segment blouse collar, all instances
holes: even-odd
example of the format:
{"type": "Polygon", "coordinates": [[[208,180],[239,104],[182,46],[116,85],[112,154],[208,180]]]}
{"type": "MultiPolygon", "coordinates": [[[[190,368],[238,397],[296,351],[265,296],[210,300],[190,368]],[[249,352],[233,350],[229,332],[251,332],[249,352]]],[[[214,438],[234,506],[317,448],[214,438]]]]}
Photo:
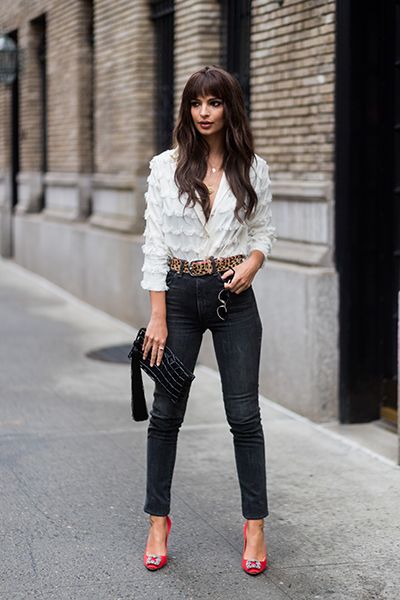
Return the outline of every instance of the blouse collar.
{"type": "Polygon", "coordinates": [[[223,171],[219,186],[216,194],[211,212],[208,221],[207,221],[202,207],[200,203],[196,202],[194,206],[194,209],[199,219],[206,230],[209,230],[211,223],[213,215],[217,212],[219,208],[222,204],[225,197],[227,193],[230,189],[226,176],[225,171],[223,171]]]}

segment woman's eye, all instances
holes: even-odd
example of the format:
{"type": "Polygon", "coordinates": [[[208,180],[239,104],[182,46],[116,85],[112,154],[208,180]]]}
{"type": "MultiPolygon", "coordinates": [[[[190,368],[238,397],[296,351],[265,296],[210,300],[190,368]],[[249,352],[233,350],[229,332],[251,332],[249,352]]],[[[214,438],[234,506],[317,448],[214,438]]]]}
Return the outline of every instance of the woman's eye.
{"type": "MultiPolygon", "coordinates": [[[[214,107],[218,107],[222,105],[222,101],[216,100],[210,102],[210,105],[214,107]]],[[[200,102],[196,101],[191,101],[190,105],[193,107],[198,107],[200,104],[200,102]]]]}

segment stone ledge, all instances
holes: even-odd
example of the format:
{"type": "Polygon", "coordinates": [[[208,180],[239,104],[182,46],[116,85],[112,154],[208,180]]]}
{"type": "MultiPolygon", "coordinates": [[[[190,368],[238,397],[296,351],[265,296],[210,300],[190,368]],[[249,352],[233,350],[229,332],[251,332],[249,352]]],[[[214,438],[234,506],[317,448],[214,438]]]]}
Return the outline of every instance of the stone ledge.
{"type": "Polygon", "coordinates": [[[8,207],[11,201],[10,195],[11,183],[11,173],[8,171],[0,171],[0,207],[8,207]]]}
{"type": "Polygon", "coordinates": [[[86,216],[79,216],[75,208],[59,208],[45,207],[41,213],[43,219],[48,220],[54,220],[56,221],[73,223],[86,220],[86,216]]]}
{"type": "Polygon", "coordinates": [[[128,174],[111,174],[95,173],[92,177],[92,185],[93,189],[109,189],[128,190],[133,191],[135,188],[134,179],[132,175],[128,174]]]}
{"type": "Polygon", "coordinates": [[[317,202],[326,201],[332,199],[332,183],[328,181],[303,181],[305,180],[284,181],[274,180],[272,183],[272,192],[274,200],[290,200],[308,202],[317,202]]]}
{"type": "Polygon", "coordinates": [[[332,266],[332,262],[331,249],[326,244],[316,244],[299,242],[288,240],[284,240],[278,239],[274,245],[273,249],[273,253],[269,259],[270,260],[290,263],[307,266],[332,266]]]}
{"type": "Polygon", "coordinates": [[[86,219],[90,211],[91,189],[91,175],[87,174],[72,172],[49,172],[44,175],[45,195],[45,207],[43,211],[45,218],[52,219],[57,219],[69,221],[77,221],[86,219]]]}
{"type": "Polygon", "coordinates": [[[107,229],[121,232],[130,233],[135,233],[137,226],[136,219],[130,218],[126,216],[120,216],[113,215],[113,216],[98,214],[93,214],[89,219],[90,225],[104,229],[107,229]]]}
{"type": "Polygon", "coordinates": [[[18,203],[15,209],[17,213],[29,213],[41,211],[41,206],[44,186],[43,177],[43,173],[39,171],[21,171],[17,174],[16,178],[18,186],[18,203]]]}
{"type": "Polygon", "coordinates": [[[133,178],[133,174],[127,173],[114,174],[100,173],[95,173],[92,179],[92,214],[89,219],[90,224],[97,227],[123,232],[139,233],[144,228],[144,209],[140,200],[140,191],[138,187],[138,180],[133,178]]]}
{"type": "Polygon", "coordinates": [[[90,180],[92,176],[90,173],[86,173],[66,172],[47,172],[44,176],[44,183],[47,184],[59,186],[64,186],[68,187],[79,184],[83,180],[90,180]]]}

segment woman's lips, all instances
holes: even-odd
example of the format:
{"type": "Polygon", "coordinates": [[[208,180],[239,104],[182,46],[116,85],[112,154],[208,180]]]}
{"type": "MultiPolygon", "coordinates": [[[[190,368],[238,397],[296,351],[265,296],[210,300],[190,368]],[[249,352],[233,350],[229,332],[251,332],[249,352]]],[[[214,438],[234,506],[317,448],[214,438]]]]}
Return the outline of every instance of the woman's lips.
{"type": "Polygon", "coordinates": [[[208,122],[201,122],[199,123],[200,125],[203,129],[207,129],[211,127],[212,123],[208,122]]]}

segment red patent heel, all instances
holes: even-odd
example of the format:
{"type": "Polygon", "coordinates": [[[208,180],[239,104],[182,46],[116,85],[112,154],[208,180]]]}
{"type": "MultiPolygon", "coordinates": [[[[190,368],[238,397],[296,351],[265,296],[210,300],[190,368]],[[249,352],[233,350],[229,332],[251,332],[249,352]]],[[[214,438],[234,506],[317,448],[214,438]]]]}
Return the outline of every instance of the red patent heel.
{"type": "Polygon", "coordinates": [[[147,554],[145,549],[144,558],[144,565],[147,569],[152,571],[160,569],[167,564],[168,550],[167,551],[168,545],[168,538],[171,528],[172,523],[170,517],[166,515],[167,524],[166,547],[166,554],[164,555],[147,554]]]}
{"type": "Polygon", "coordinates": [[[252,575],[256,575],[266,570],[267,564],[267,557],[266,544],[265,547],[265,559],[261,560],[253,559],[245,559],[244,556],[246,548],[247,536],[247,520],[244,525],[243,533],[244,539],[244,544],[242,558],[242,567],[246,573],[252,575]]]}

